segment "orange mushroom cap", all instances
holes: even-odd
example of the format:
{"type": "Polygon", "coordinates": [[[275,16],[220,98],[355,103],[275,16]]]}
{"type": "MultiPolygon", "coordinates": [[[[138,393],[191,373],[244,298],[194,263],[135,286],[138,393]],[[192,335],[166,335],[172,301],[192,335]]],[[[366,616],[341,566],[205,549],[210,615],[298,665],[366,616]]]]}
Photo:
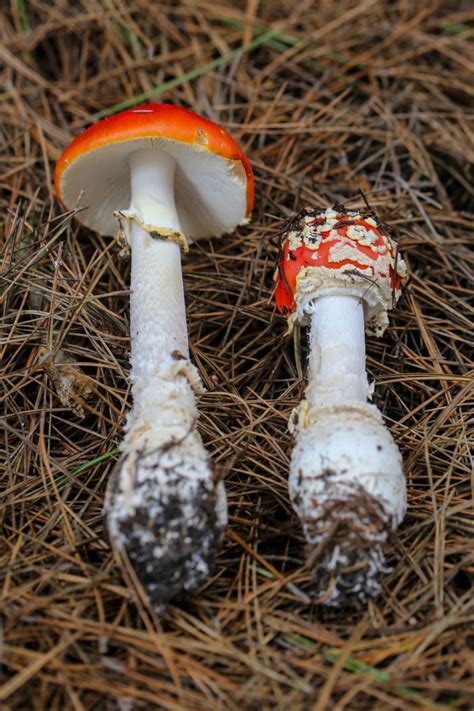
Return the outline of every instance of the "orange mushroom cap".
{"type": "Polygon", "coordinates": [[[338,208],[322,211],[307,209],[290,219],[282,236],[281,248],[276,275],[276,288],[275,297],[278,310],[283,314],[289,316],[296,311],[300,275],[318,269],[318,284],[331,283],[340,285],[343,278],[346,284],[364,279],[368,289],[370,284],[378,284],[381,289],[378,298],[382,299],[384,293],[399,291],[404,275],[405,266],[401,257],[397,260],[396,246],[390,237],[380,229],[372,215],[338,208]]]}
{"type": "Polygon", "coordinates": [[[129,187],[127,158],[132,151],[158,148],[172,154],[177,163],[176,185],[178,194],[176,201],[178,214],[183,221],[186,234],[195,238],[222,233],[247,220],[251,214],[254,198],[254,178],[250,163],[236,142],[223,128],[189,110],[169,104],[150,104],[133,108],[104,119],[88,128],[68,145],[57,162],[55,173],[55,187],[57,196],[66,207],[71,208],[75,205],[81,191],[85,193],[84,202],[89,208],[78,214],[79,221],[103,234],[115,234],[116,228],[113,211],[128,208],[129,187]],[[220,216],[213,224],[205,225],[206,213],[213,210],[213,202],[221,204],[235,195],[239,203],[226,222],[235,223],[231,228],[220,216]],[[188,214],[192,209],[199,215],[194,221],[188,214]]]}

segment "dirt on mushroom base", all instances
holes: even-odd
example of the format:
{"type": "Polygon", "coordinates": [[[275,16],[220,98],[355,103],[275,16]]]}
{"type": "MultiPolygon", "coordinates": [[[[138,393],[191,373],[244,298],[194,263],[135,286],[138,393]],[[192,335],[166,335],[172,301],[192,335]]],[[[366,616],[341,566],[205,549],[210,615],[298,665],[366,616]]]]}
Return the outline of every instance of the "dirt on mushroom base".
{"type": "Polygon", "coordinates": [[[361,486],[353,485],[345,490],[330,483],[338,473],[328,469],[323,476],[328,492],[325,504],[320,506],[315,500],[311,517],[303,518],[301,522],[307,539],[312,542],[307,547],[307,565],[311,575],[309,583],[304,589],[310,597],[319,603],[340,608],[352,608],[360,610],[365,606],[369,598],[377,598],[383,590],[383,576],[393,570],[386,564],[385,551],[391,543],[390,534],[393,524],[380,502],[361,486]]]}
{"type": "Polygon", "coordinates": [[[85,3],[2,3],[1,202],[4,429],[2,543],[3,701],[13,711],[35,707],[70,709],[165,708],[207,710],[343,708],[353,711],[472,707],[472,515],[468,443],[472,418],[471,357],[472,236],[468,122],[471,115],[468,14],[462,2],[348,2],[294,4],[277,0],[267,3],[168,3],[89,0],[85,3]],[[247,146],[258,175],[258,200],[252,225],[225,240],[200,245],[185,258],[184,274],[193,354],[208,392],[200,400],[200,430],[229,494],[230,524],[214,575],[200,591],[156,620],[121,574],[104,539],[103,502],[128,406],[128,275],[112,244],[50,212],[49,172],[61,149],[101,111],[169,80],[178,83],[157,99],[176,102],[223,122],[247,146]],[[368,341],[368,368],[377,385],[375,396],[402,450],[408,476],[409,511],[386,564],[393,568],[378,599],[358,610],[326,609],[303,593],[311,574],[303,565],[306,542],[288,501],[286,476],[291,445],[286,423],[304,388],[305,338],[298,330],[287,340],[285,320],[274,316],[272,295],[277,236],[284,219],[303,206],[341,203],[363,209],[362,189],[379,217],[398,230],[401,247],[412,277],[383,339],[368,341]],[[28,360],[45,338],[74,358],[96,388],[81,421],[61,403],[45,370],[28,360]],[[187,75],[252,40],[261,38],[261,26],[279,31],[264,44],[192,79],[187,75]],[[47,293],[49,306],[35,313],[27,306],[27,291],[47,293]]]}
{"type": "Polygon", "coordinates": [[[163,613],[166,604],[177,595],[194,592],[207,578],[214,569],[217,555],[227,522],[227,510],[222,482],[208,476],[209,464],[208,458],[196,459],[196,448],[183,441],[171,441],[164,445],[142,453],[133,451],[123,454],[110,476],[105,506],[107,518],[109,540],[115,549],[126,553],[157,614],[163,613]]]}

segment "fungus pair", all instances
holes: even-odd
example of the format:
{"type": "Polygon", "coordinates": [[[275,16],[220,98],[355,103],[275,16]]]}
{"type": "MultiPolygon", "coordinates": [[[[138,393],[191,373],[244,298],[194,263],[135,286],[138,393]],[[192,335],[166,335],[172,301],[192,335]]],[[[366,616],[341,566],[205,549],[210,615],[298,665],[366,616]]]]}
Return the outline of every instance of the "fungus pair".
{"type": "MultiPolygon", "coordinates": [[[[194,590],[210,573],[228,519],[224,486],[214,476],[197,428],[196,394],[202,391],[200,376],[190,361],[181,269],[181,248],[186,252],[191,241],[223,234],[248,221],[253,205],[253,172],[241,149],[223,129],[192,112],[169,105],[147,105],[125,111],[90,127],[67,147],[56,166],[56,193],[65,206],[72,208],[83,191],[88,209],[77,214],[82,224],[104,235],[116,235],[131,247],[131,374],[133,405],[127,418],[121,456],[109,481],[105,507],[111,545],[121,555],[127,555],[157,610],[178,593],[194,590]]],[[[369,390],[365,373],[364,318],[380,335],[386,324],[386,307],[400,286],[402,260],[395,267],[393,245],[369,217],[338,210],[319,214],[308,210],[292,220],[285,236],[277,286],[277,305],[292,323],[311,321],[310,383],[296,418],[297,441],[292,460],[289,491],[314,557],[326,562],[320,578],[334,581],[328,600],[336,600],[348,569],[359,598],[378,591],[374,573],[384,571],[381,549],[389,527],[399,523],[406,508],[400,455],[376,408],[366,402],[369,390]],[[369,572],[364,574],[360,552],[375,543],[367,557],[369,572]]]]}

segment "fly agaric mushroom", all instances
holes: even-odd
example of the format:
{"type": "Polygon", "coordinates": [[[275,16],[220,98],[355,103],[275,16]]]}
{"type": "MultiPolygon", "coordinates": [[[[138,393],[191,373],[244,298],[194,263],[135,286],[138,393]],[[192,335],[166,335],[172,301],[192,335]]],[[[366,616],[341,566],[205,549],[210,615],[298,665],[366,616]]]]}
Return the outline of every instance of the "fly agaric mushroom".
{"type": "Polygon", "coordinates": [[[367,402],[372,390],[366,375],[364,324],[367,332],[381,336],[388,324],[387,311],[399,297],[406,270],[393,242],[371,215],[337,208],[322,211],[307,209],[290,219],[283,234],[277,273],[276,301],[279,311],[288,317],[290,332],[294,323],[311,326],[308,383],[304,399],[290,417],[290,430],[296,433],[296,443],[292,454],[289,487],[293,507],[300,518],[309,547],[308,564],[313,567],[317,598],[328,605],[338,605],[342,602],[361,602],[381,591],[380,575],[388,571],[382,550],[390,531],[399,525],[406,511],[406,489],[400,453],[376,406],[367,402]]]}
{"type": "Polygon", "coordinates": [[[122,454],[109,483],[105,506],[110,543],[118,552],[126,552],[156,609],[175,595],[195,589],[209,574],[228,518],[224,484],[215,478],[196,426],[197,410],[194,394],[203,391],[199,373],[189,358],[180,248],[187,250],[190,240],[221,235],[248,221],[253,205],[253,176],[250,164],[237,144],[223,129],[195,113],[173,105],[146,105],[119,113],[88,128],[67,147],[57,163],[55,178],[57,195],[66,207],[74,206],[82,192],[88,207],[76,215],[84,225],[104,235],[120,234],[131,246],[131,374],[133,406],[128,416],[122,454]]]}

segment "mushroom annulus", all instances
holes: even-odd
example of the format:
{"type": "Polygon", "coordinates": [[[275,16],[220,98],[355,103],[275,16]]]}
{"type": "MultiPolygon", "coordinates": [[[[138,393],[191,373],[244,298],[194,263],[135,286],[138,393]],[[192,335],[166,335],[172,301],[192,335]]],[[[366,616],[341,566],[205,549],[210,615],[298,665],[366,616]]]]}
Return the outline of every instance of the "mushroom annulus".
{"type": "Polygon", "coordinates": [[[195,396],[203,390],[197,368],[190,362],[180,253],[193,241],[229,232],[249,220],[253,204],[253,173],[246,156],[227,132],[210,121],[184,108],[166,104],[135,107],[96,123],[73,140],[62,154],[56,166],[55,183],[58,198],[68,209],[75,206],[80,196],[87,207],[76,214],[82,224],[103,235],[118,235],[121,242],[131,245],[131,294],[130,298],[132,410],[128,414],[120,458],[110,478],[105,507],[110,544],[120,554],[126,554],[155,608],[160,611],[164,603],[179,594],[194,590],[210,574],[228,518],[224,484],[214,475],[196,424],[198,414],[195,396]]]}
{"type": "Polygon", "coordinates": [[[304,398],[291,416],[289,428],[296,438],[290,465],[289,488],[292,504],[300,519],[308,546],[308,564],[311,568],[315,597],[326,604],[359,603],[380,593],[382,573],[388,572],[384,554],[384,546],[391,532],[399,525],[406,511],[406,487],[400,453],[376,406],[368,402],[372,394],[365,368],[365,331],[381,337],[388,324],[387,310],[397,301],[407,269],[392,239],[371,214],[337,207],[325,210],[305,209],[287,222],[281,236],[281,247],[276,274],[276,301],[279,311],[287,316],[290,332],[294,324],[310,325],[308,379],[304,398]]]}

